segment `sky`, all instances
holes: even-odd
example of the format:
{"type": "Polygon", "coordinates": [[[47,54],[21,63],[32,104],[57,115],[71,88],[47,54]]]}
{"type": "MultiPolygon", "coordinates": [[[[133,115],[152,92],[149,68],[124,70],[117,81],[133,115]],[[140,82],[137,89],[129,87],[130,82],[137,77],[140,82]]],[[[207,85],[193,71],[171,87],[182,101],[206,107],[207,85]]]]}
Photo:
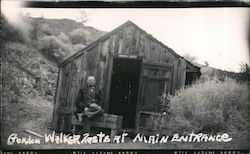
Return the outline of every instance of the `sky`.
{"type": "Polygon", "coordinates": [[[17,5],[16,1],[5,1],[1,3],[2,11],[13,23],[18,23],[18,18],[14,17],[20,12],[24,15],[28,13],[33,17],[41,17],[53,19],[61,19],[65,18],[75,20],[77,21],[80,11],[83,10],[87,13],[88,21],[85,25],[91,26],[97,29],[105,31],[111,31],[125,22],[129,20],[133,22],[144,30],[163,43],[174,50],[178,54],[182,56],[188,54],[197,58],[197,62],[203,65],[206,60],[209,64],[209,66],[225,70],[239,72],[241,62],[249,64],[249,60],[248,35],[248,31],[250,15],[250,9],[233,7],[229,8],[175,8],[153,9],[113,9],[109,8],[95,9],[77,9],[31,8],[23,8],[17,5]]]}

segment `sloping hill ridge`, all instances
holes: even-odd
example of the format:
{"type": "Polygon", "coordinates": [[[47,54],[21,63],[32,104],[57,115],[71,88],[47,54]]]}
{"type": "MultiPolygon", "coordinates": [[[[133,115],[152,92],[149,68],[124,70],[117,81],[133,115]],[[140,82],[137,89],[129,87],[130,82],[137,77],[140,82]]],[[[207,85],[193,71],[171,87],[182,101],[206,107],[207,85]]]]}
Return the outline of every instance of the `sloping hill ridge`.
{"type": "Polygon", "coordinates": [[[35,18],[25,17],[25,22],[31,25],[30,31],[30,35],[32,40],[36,40],[36,48],[46,57],[50,60],[58,63],[96,40],[105,34],[106,32],[98,30],[92,27],[83,25],[82,23],[78,22],[68,19],[55,19],[35,18]]]}
{"type": "Polygon", "coordinates": [[[99,37],[104,35],[106,32],[98,30],[90,26],[86,26],[79,22],[73,21],[75,20],[67,19],[55,19],[37,18],[29,18],[30,22],[34,22],[37,24],[42,24],[40,25],[42,28],[42,25],[47,25],[51,31],[50,32],[54,35],[59,35],[60,33],[64,33],[68,35],[74,30],[80,28],[86,30],[88,33],[85,35],[91,34],[91,35],[93,39],[92,41],[94,41],[99,38],[99,37]]]}

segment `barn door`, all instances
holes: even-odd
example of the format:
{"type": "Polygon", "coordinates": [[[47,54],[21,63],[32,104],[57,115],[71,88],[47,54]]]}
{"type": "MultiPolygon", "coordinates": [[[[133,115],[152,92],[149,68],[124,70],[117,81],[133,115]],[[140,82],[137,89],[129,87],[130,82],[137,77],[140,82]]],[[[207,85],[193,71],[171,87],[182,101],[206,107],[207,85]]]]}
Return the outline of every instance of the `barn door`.
{"type": "Polygon", "coordinates": [[[141,79],[140,88],[140,92],[138,100],[139,103],[137,109],[141,111],[148,111],[157,112],[159,111],[161,106],[160,107],[159,97],[164,93],[168,94],[169,92],[170,94],[171,73],[172,67],[168,65],[158,64],[143,63],[142,66],[141,79]]]}

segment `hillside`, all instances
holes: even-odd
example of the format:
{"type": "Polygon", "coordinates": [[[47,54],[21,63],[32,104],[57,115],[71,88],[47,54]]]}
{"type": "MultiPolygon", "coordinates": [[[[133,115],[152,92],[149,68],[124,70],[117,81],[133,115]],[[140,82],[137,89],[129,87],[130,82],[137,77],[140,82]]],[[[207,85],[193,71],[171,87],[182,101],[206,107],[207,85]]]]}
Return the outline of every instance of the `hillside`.
{"type": "Polygon", "coordinates": [[[55,19],[37,18],[33,18],[27,17],[25,20],[28,22],[33,24],[34,25],[39,25],[41,31],[46,31],[48,34],[57,36],[58,35],[61,33],[65,33],[68,37],[74,30],[79,29],[83,30],[85,33],[83,38],[81,39],[88,39],[87,44],[92,43],[90,42],[94,41],[101,36],[103,36],[106,32],[98,30],[90,26],[86,26],[79,22],[73,21],[75,20],[65,19],[55,19]]]}
{"type": "Polygon", "coordinates": [[[89,26],[85,26],[81,23],[68,19],[55,19],[35,18],[25,17],[24,20],[30,27],[30,36],[32,40],[37,40],[32,44],[36,45],[36,48],[46,57],[50,60],[58,63],[66,58],[99,38],[107,32],[100,31],[94,28],[89,26]]]}
{"type": "Polygon", "coordinates": [[[50,132],[50,123],[52,118],[52,114],[55,91],[56,91],[56,83],[58,70],[57,64],[69,56],[105,34],[105,33],[94,28],[85,26],[72,20],[64,19],[49,19],[39,18],[21,17],[23,22],[20,26],[12,25],[2,16],[1,21],[2,25],[1,29],[2,35],[2,72],[1,76],[2,96],[1,102],[2,115],[1,124],[3,145],[5,145],[8,136],[12,133],[17,133],[24,137],[30,135],[24,132],[26,128],[41,134],[50,132]]]}

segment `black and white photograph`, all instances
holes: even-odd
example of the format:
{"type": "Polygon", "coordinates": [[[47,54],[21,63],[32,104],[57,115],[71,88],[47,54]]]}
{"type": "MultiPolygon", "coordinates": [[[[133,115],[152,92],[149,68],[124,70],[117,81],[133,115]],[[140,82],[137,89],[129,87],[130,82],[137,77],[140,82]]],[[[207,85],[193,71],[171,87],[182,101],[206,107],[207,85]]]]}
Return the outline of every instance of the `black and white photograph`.
{"type": "Polygon", "coordinates": [[[147,8],[79,7],[55,7],[33,6],[24,1],[10,0],[2,0],[1,5],[1,151],[24,150],[77,150],[105,150],[145,150],[231,150],[236,153],[240,150],[250,151],[250,54],[249,50],[250,27],[250,7],[185,7],[147,8]]]}

